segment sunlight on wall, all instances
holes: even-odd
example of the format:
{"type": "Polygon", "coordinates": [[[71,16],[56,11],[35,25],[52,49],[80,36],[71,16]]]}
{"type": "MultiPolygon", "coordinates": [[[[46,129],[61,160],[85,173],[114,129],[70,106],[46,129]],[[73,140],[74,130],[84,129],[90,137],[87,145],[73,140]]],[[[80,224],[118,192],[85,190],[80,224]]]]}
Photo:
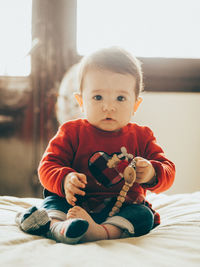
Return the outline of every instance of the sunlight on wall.
{"type": "Polygon", "coordinates": [[[136,56],[147,57],[151,57],[200,58],[200,36],[199,32],[200,18],[199,14],[200,4],[200,0],[144,0],[100,0],[77,0],[77,49],[79,54],[83,55],[102,47],[113,45],[119,45],[133,51],[136,56]]]}
{"type": "Polygon", "coordinates": [[[1,35],[0,50],[0,75],[17,76],[25,76],[30,74],[31,65],[30,60],[30,56],[26,56],[31,48],[31,29],[32,7],[32,0],[22,0],[18,1],[14,0],[0,0],[0,31],[1,35]]]}
{"type": "Polygon", "coordinates": [[[133,118],[133,121],[140,124],[149,126],[153,130],[158,142],[164,150],[167,157],[175,163],[176,167],[176,176],[174,184],[167,192],[171,194],[174,193],[185,193],[194,192],[200,190],[200,181],[199,177],[200,169],[200,125],[199,121],[200,107],[200,93],[169,93],[145,92],[143,95],[144,100],[133,118]]]}

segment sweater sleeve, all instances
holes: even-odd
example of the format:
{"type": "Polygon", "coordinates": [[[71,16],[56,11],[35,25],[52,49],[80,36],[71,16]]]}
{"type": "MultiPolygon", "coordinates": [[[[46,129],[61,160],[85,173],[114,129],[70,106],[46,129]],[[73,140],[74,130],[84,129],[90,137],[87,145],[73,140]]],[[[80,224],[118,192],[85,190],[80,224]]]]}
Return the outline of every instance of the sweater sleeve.
{"type": "Polygon", "coordinates": [[[157,179],[157,183],[153,185],[149,185],[143,184],[143,188],[147,189],[155,193],[160,193],[164,191],[165,191],[171,187],[174,181],[175,175],[175,167],[174,163],[167,159],[161,147],[159,146],[153,133],[148,127],[145,127],[145,131],[144,132],[145,136],[142,136],[145,138],[146,142],[144,142],[145,146],[144,144],[143,151],[144,155],[143,157],[150,161],[152,164],[155,170],[157,179]]]}
{"type": "Polygon", "coordinates": [[[43,187],[49,191],[54,193],[60,196],[64,197],[64,193],[62,189],[63,180],[66,175],[71,172],[75,171],[70,167],[73,160],[74,155],[74,151],[71,140],[70,135],[67,133],[65,125],[62,125],[59,129],[55,137],[50,141],[44,154],[39,165],[38,172],[40,181],[43,187]]]}

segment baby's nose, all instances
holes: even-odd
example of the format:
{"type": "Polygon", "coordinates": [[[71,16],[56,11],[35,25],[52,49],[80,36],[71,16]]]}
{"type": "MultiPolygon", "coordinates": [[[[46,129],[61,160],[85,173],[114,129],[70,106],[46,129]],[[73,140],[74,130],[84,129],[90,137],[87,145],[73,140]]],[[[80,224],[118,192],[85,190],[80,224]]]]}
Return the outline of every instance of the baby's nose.
{"type": "Polygon", "coordinates": [[[115,111],[116,109],[115,105],[112,103],[108,102],[104,102],[103,105],[103,111],[115,111]]]}

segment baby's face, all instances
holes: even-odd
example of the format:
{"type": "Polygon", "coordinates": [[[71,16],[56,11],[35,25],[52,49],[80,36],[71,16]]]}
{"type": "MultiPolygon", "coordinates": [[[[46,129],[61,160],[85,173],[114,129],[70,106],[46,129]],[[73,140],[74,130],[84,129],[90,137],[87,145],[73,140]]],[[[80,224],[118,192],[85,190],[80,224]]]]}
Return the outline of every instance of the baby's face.
{"type": "Polygon", "coordinates": [[[113,72],[106,70],[90,69],[86,74],[83,81],[82,91],[83,109],[87,119],[92,125],[102,130],[107,131],[117,131],[129,123],[130,119],[134,112],[135,98],[135,91],[136,81],[134,77],[128,74],[122,74],[113,72]]]}

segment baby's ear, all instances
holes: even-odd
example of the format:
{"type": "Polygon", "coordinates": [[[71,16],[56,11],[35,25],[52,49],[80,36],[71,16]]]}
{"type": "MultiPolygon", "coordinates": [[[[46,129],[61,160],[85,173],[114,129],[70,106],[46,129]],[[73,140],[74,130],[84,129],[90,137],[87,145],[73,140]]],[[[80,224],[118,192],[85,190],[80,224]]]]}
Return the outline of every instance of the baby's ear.
{"type": "Polygon", "coordinates": [[[134,106],[134,111],[135,113],[143,100],[143,98],[142,97],[138,97],[138,98],[135,103],[134,106]]]}
{"type": "Polygon", "coordinates": [[[82,95],[79,93],[74,93],[74,95],[81,109],[83,106],[83,102],[82,95]]]}

